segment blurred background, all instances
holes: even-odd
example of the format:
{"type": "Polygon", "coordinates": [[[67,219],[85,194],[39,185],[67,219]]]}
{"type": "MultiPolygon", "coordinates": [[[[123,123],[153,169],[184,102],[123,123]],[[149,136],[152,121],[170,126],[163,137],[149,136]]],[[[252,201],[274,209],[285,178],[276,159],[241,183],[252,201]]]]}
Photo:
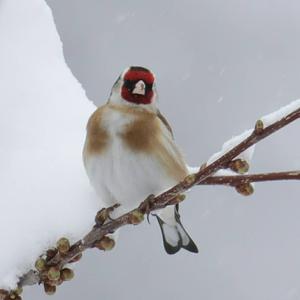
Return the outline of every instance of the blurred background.
{"type": "MultiPolygon", "coordinates": [[[[202,165],[225,141],[251,127],[259,117],[275,110],[300,97],[300,35],[299,0],[255,0],[251,1],[233,0],[142,1],[134,0],[46,0],[52,9],[57,28],[63,43],[65,58],[73,73],[82,84],[89,98],[98,106],[106,101],[113,83],[126,66],[139,65],[152,69],[157,75],[160,109],[172,124],[177,142],[183,150],[190,165],[202,165]]],[[[180,206],[183,222],[199,248],[199,254],[194,255],[184,251],[170,257],[164,252],[160,232],[155,219],[151,217],[151,226],[145,222],[142,226],[123,228],[116,249],[109,253],[87,252],[82,261],[76,268],[76,279],[72,283],[63,285],[52,299],[177,299],[181,298],[215,300],[263,300],[300,299],[300,224],[299,181],[256,184],[254,195],[246,198],[236,193],[233,189],[220,187],[196,187],[188,195],[188,200],[180,206]]],[[[257,145],[250,172],[275,171],[300,169],[300,145],[299,138],[300,122],[298,121],[257,145]]],[[[30,288],[25,290],[24,299],[45,299],[42,289],[30,288]]]]}

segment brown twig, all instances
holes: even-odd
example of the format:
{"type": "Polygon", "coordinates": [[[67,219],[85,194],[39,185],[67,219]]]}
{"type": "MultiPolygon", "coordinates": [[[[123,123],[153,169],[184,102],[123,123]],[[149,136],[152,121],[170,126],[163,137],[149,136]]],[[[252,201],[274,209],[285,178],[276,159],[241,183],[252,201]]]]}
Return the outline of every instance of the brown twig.
{"type": "Polygon", "coordinates": [[[287,172],[276,172],[270,173],[250,174],[244,175],[222,176],[217,176],[209,177],[199,183],[198,185],[226,185],[234,187],[245,183],[262,182],[270,181],[293,180],[300,180],[300,171],[291,171],[287,172]]]}
{"type": "MultiPolygon", "coordinates": [[[[167,205],[174,204],[182,200],[179,196],[186,191],[195,185],[214,184],[224,184],[232,186],[237,186],[242,183],[255,182],[270,180],[276,180],[299,179],[299,172],[287,172],[263,174],[228,176],[222,176],[210,177],[217,171],[221,169],[227,168],[231,161],[240,154],[253,145],[292,122],[300,117],[300,109],[298,109],[268,127],[264,128],[261,121],[257,122],[252,134],[212,163],[202,168],[196,173],[188,176],[182,181],[165,192],[155,197],[151,197],[142,202],[139,207],[113,220],[111,220],[101,226],[96,226],[82,239],[73,244],[67,252],[63,254],[59,252],[51,259],[47,261],[47,266],[56,266],[61,268],[70,262],[88,248],[92,248],[108,234],[113,232],[123,226],[130,224],[136,224],[141,221],[144,214],[166,207],[167,205]]],[[[38,283],[43,280],[41,273],[31,270],[19,280],[19,286],[30,285],[38,283]]],[[[4,300],[5,298],[3,290],[0,290],[0,300],[4,300]]]]}

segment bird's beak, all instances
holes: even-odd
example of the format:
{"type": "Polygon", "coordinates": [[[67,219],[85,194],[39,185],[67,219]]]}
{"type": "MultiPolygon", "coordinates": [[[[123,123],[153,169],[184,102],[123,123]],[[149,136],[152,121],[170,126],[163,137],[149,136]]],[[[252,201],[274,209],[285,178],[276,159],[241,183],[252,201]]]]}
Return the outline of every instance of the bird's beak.
{"type": "Polygon", "coordinates": [[[145,91],[146,85],[143,80],[138,81],[135,85],[135,88],[133,89],[132,94],[145,95],[145,91]]]}

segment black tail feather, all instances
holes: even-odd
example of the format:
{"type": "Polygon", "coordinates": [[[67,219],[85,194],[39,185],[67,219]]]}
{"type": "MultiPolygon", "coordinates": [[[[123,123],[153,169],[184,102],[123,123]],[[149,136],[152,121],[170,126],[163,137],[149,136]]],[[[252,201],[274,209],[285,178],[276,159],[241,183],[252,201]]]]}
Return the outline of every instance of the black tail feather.
{"type": "Polygon", "coordinates": [[[164,247],[167,253],[170,254],[174,254],[176,253],[182,248],[194,253],[198,253],[198,249],[196,245],[184,228],[180,220],[180,216],[178,210],[179,206],[177,205],[176,204],[175,211],[175,215],[176,225],[171,225],[167,224],[158,216],[156,216],[161,229],[163,239],[164,247]],[[168,230],[173,234],[173,238],[168,238],[166,232],[168,230]]]}
{"type": "Polygon", "coordinates": [[[162,234],[164,247],[166,252],[171,255],[176,253],[180,250],[181,246],[179,242],[177,245],[171,245],[166,239],[165,233],[163,227],[165,223],[159,216],[156,216],[159,224],[160,226],[161,232],[162,234]]]}

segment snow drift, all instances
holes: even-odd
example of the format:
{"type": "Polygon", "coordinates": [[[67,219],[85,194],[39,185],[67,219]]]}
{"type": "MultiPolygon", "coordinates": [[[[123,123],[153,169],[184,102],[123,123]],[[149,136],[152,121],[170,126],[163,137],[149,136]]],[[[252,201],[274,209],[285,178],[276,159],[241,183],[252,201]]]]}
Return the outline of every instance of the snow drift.
{"type": "Polygon", "coordinates": [[[94,107],[87,99],[83,90],[66,65],[63,55],[61,43],[55,27],[50,9],[42,0],[2,0],[0,4],[0,106],[0,185],[0,238],[1,242],[0,257],[0,288],[14,288],[19,276],[33,266],[36,259],[48,246],[53,245],[59,237],[67,236],[73,239],[80,238],[92,225],[94,214],[101,204],[95,199],[82,166],[81,151],[84,140],[86,122],[94,107]]]}

